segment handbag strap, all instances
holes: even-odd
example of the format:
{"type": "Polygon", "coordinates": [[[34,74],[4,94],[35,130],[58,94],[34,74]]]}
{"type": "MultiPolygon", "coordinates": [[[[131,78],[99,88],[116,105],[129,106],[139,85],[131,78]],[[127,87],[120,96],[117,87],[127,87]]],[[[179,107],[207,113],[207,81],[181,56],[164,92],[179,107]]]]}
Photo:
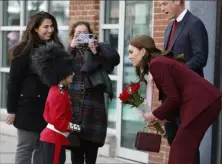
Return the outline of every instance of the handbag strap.
{"type": "Polygon", "coordinates": [[[149,132],[148,129],[148,124],[144,126],[142,130],[142,132],[144,132],[148,133],[149,132]]]}

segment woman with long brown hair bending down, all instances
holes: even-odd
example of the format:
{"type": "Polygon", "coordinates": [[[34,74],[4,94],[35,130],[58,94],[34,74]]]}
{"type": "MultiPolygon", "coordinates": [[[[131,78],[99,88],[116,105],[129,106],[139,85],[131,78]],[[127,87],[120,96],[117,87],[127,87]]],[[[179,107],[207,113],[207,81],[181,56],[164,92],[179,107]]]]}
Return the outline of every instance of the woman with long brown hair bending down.
{"type": "Polygon", "coordinates": [[[137,68],[137,73],[141,80],[144,80],[144,75],[150,71],[153,77],[153,79],[158,89],[162,89],[167,99],[156,109],[153,112],[144,114],[144,119],[150,123],[156,119],[161,120],[175,121],[176,116],[179,111],[181,122],[181,124],[174,140],[171,146],[168,164],[196,164],[196,153],[202,139],[209,126],[215,121],[221,110],[221,92],[206,80],[195,73],[186,66],[186,65],[175,60],[172,53],[166,53],[156,48],[154,41],[150,36],[141,35],[131,39],[129,47],[129,58],[132,62],[133,66],[137,68]]]}

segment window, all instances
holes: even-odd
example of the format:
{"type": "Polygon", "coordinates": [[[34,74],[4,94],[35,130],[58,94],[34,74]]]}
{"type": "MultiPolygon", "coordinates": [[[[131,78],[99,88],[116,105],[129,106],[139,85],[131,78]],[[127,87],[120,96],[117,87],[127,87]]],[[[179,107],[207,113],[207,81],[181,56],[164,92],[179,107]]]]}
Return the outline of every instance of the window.
{"type": "Polygon", "coordinates": [[[48,2],[40,0],[36,1],[34,0],[32,1],[26,1],[25,6],[26,12],[25,10],[26,15],[25,13],[25,18],[26,22],[25,20],[25,25],[27,24],[30,16],[40,11],[47,11],[47,7],[46,3],[48,2]]]}
{"type": "Polygon", "coordinates": [[[56,18],[58,25],[65,26],[69,25],[68,24],[69,10],[69,1],[51,1],[50,4],[50,13],[56,18]]]}
{"type": "Polygon", "coordinates": [[[0,1],[0,13],[1,11],[0,18],[0,95],[1,93],[0,102],[0,108],[6,108],[6,99],[7,91],[6,87],[10,63],[8,56],[9,56],[9,49],[13,47],[19,41],[21,37],[20,37],[28,21],[30,16],[37,12],[42,11],[48,11],[55,16],[58,24],[59,34],[61,40],[66,48],[68,44],[68,27],[69,5],[69,1],[63,1],[31,0],[26,1],[20,0],[11,0],[9,1],[0,1]]]}
{"type": "MultiPolygon", "coordinates": [[[[152,29],[152,1],[126,1],[125,6],[126,4],[125,13],[125,23],[124,30],[125,28],[124,43],[124,50],[123,69],[124,67],[123,76],[123,88],[131,82],[136,82],[138,79],[135,72],[135,68],[133,67],[132,66],[131,62],[128,58],[128,50],[129,40],[134,37],[141,34],[151,35],[152,29]]],[[[124,129],[121,133],[121,146],[132,149],[136,149],[132,143],[134,143],[137,131],[141,130],[141,126],[142,128],[144,124],[144,121],[133,110],[129,110],[130,106],[125,104],[122,108],[123,113],[122,114],[121,129],[124,129]]],[[[142,85],[140,89],[141,89],[141,93],[144,98],[146,95],[145,90],[146,92],[146,86],[142,85]]]]}
{"type": "MultiPolygon", "coordinates": [[[[103,1],[101,5],[104,5],[104,15],[101,16],[104,16],[104,24],[101,24],[101,30],[100,28],[102,35],[101,33],[102,38],[100,38],[103,42],[107,42],[108,43],[114,48],[118,51],[119,47],[118,48],[119,38],[119,1],[113,0],[115,1],[103,1]]],[[[108,116],[108,128],[114,129],[116,128],[116,124],[117,110],[116,111],[117,105],[117,101],[118,97],[117,92],[117,81],[118,71],[117,67],[115,67],[113,72],[110,75],[112,81],[113,87],[114,99],[113,97],[112,101],[108,100],[105,102],[107,102],[108,116]]]]}
{"type": "Polygon", "coordinates": [[[112,0],[114,1],[105,1],[105,22],[103,23],[108,24],[118,24],[119,22],[119,1],[112,0]]]}
{"type": "Polygon", "coordinates": [[[108,127],[111,128],[115,129],[116,125],[116,111],[117,95],[116,93],[117,89],[117,85],[115,81],[112,81],[113,93],[113,98],[112,100],[108,99],[108,96],[105,96],[106,103],[106,107],[108,110],[108,127]]]}
{"type": "Polygon", "coordinates": [[[9,55],[9,50],[14,47],[15,44],[19,41],[20,33],[19,31],[6,31],[2,32],[2,67],[8,67],[10,66],[9,55]]]}
{"type": "Polygon", "coordinates": [[[7,95],[7,85],[8,73],[2,73],[0,74],[1,78],[1,83],[0,81],[1,87],[1,92],[0,97],[1,95],[0,100],[0,108],[6,108],[6,103],[7,99],[6,101],[7,95]]]}
{"type": "Polygon", "coordinates": [[[20,11],[21,13],[20,5],[20,1],[3,1],[3,7],[1,11],[3,11],[3,25],[6,26],[20,26],[20,11]]]}

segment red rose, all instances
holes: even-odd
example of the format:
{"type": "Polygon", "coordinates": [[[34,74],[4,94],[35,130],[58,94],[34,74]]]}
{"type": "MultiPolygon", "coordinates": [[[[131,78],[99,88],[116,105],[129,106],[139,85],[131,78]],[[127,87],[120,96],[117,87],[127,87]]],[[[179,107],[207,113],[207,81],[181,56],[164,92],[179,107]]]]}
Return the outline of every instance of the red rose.
{"type": "Polygon", "coordinates": [[[127,85],[125,89],[124,88],[124,92],[125,90],[130,94],[132,95],[133,94],[137,93],[139,89],[140,85],[139,81],[138,83],[132,83],[131,85],[127,85]]]}
{"type": "Polygon", "coordinates": [[[131,85],[132,94],[133,94],[137,93],[140,87],[140,83],[138,82],[139,83],[135,83],[131,85]]]}
{"type": "Polygon", "coordinates": [[[124,89],[122,93],[121,93],[119,97],[122,102],[126,102],[127,101],[131,98],[132,98],[132,95],[138,92],[140,85],[139,81],[138,83],[132,83],[131,85],[127,85],[124,89]]]}
{"type": "Polygon", "coordinates": [[[120,95],[119,97],[121,101],[125,102],[126,100],[127,102],[130,97],[131,99],[131,95],[127,93],[129,92],[124,92],[124,90],[120,95]]]}

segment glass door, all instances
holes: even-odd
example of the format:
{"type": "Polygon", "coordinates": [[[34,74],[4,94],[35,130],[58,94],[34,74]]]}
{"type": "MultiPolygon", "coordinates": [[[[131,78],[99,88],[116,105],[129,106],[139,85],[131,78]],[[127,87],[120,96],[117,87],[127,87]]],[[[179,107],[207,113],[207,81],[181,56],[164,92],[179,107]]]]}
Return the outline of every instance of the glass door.
{"type": "MultiPolygon", "coordinates": [[[[141,34],[152,35],[152,17],[153,1],[125,1],[124,24],[123,28],[124,28],[123,45],[122,43],[123,49],[123,61],[122,65],[123,69],[123,74],[122,89],[131,82],[139,81],[135,73],[135,68],[133,68],[131,63],[128,58],[128,50],[129,40],[133,37],[141,34]]],[[[146,152],[139,151],[135,149],[135,145],[136,133],[144,127],[145,123],[143,119],[127,105],[123,105],[122,107],[120,120],[118,121],[120,130],[119,139],[120,139],[119,143],[119,147],[118,156],[135,161],[146,163],[148,162],[148,153],[146,152]]],[[[145,85],[141,87],[142,94],[145,98],[146,92],[146,87],[145,85]]]]}

